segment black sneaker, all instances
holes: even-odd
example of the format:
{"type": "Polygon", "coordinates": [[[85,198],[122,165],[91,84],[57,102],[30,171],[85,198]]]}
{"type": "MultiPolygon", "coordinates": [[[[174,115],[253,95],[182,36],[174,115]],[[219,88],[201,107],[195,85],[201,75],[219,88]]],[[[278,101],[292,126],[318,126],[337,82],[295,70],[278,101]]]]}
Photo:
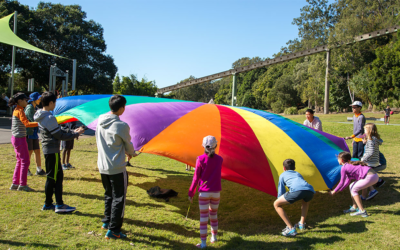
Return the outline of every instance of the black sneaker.
{"type": "Polygon", "coordinates": [[[38,170],[35,175],[41,176],[45,176],[46,174],[46,173],[42,168],[39,172],[38,170]]]}
{"type": "Polygon", "coordinates": [[[385,184],[385,180],[381,179],[379,179],[379,180],[376,184],[376,188],[379,188],[385,184]]]}

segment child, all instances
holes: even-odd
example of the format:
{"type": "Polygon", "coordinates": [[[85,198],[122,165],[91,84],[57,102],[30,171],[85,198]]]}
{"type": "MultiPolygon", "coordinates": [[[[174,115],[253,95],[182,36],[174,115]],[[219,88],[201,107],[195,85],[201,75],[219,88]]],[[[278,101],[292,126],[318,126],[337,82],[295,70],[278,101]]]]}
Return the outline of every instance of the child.
{"type": "MultiPolygon", "coordinates": [[[[74,140],[69,140],[71,141],[61,141],[61,149],[63,150],[62,157],[62,166],[63,170],[68,170],[74,168],[70,163],[70,161],[69,163],[71,151],[73,148],[74,144],[74,140]]],[[[79,128],[76,126],[76,122],[68,122],[70,123],[63,124],[62,126],[65,130],[74,131],[72,130],[79,128]]]]}
{"type": "Polygon", "coordinates": [[[379,178],[375,171],[368,167],[366,163],[358,161],[351,161],[351,156],[349,152],[341,152],[338,156],[338,161],[340,165],[343,165],[341,169],[341,179],[335,190],[330,192],[331,195],[343,190],[350,184],[350,190],[353,202],[353,206],[350,206],[350,209],[342,211],[345,213],[350,213],[351,216],[357,216],[368,217],[367,212],[363,209],[362,201],[358,193],[359,191],[367,188],[373,185],[378,182],[379,178]],[[356,180],[351,185],[350,180],[356,180]]]}
{"type": "MultiPolygon", "coordinates": [[[[28,145],[29,157],[30,159],[33,152],[35,153],[36,171],[36,175],[42,176],[46,175],[45,171],[41,168],[41,161],[39,141],[38,132],[38,128],[36,127],[34,128],[27,128],[27,141],[28,145]]],[[[30,122],[34,122],[34,113],[35,115],[37,105],[39,105],[41,101],[41,96],[38,92],[34,92],[29,96],[30,100],[28,101],[28,105],[26,106],[24,111],[27,118],[30,122]]],[[[32,175],[29,170],[28,168],[28,175],[32,175]]]]}
{"type": "Polygon", "coordinates": [[[303,231],[306,227],[305,220],[308,212],[309,204],[313,197],[315,192],[313,187],[308,183],[304,179],[301,174],[295,171],[295,161],[291,159],[286,159],[283,163],[283,168],[284,172],[279,176],[278,191],[278,199],[274,203],[275,209],[287,226],[282,232],[282,236],[293,236],[297,235],[296,227],[303,231]],[[288,204],[292,204],[298,200],[302,200],[301,214],[301,218],[299,223],[293,226],[290,221],[282,207],[284,205],[288,204]],[[286,192],[285,186],[289,188],[289,192],[286,192]]]}
{"type": "Polygon", "coordinates": [[[191,171],[191,166],[187,164],[186,165],[186,171],[191,171]]]}
{"type": "Polygon", "coordinates": [[[353,135],[351,136],[345,137],[346,141],[348,139],[353,139],[353,158],[358,158],[360,159],[364,153],[364,147],[363,143],[362,136],[364,133],[364,128],[366,120],[364,115],[361,113],[362,103],[359,101],[354,101],[354,103],[350,105],[352,108],[354,114],[353,119],[353,135]]]}
{"type": "Polygon", "coordinates": [[[29,122],[24,112],[24,108],[28,105],[27,101],[29,98],[23,93],[19,92],[12,97],[9,101],[9,106],[11,107],[17,105],[13,112],[12,118],[12,122],[11,131],[12,132],[11,141],[15,151],[17,161],[13,177],[13,182],[9,190],[30,191],[35,191],[27,185],[27,174],[30,163],[30,159],[28,150],[28,146],[26,138],[27,134],[26,132],[26,128],[37,127],[39,123],[35,122],[29,122]]]}
{"type": "Polygon", "coordinates": [[[189,200],[192,204],[194,194],[195,194],[197,185],[200,184],[199,191],[200,226],[200,233],[201,243],[197,244],[197,248],[206,248],[208,218],[210,217],[211,231],[212,235],[211,240],[211,244],[217,241],[218,224],[217,213],[220,200],[221,182],[221,171],[223,158],[215,153],[215,150],[217,146],[217,141],[215,137],[211,136],[207,136],[203,138],[202,146],[205,148],[205,153],[197,158],[195,172],[193,178],[193,180],[188,192],[189,200]]]}
{"type": "Polygon", "coordinates": [[[390,106],[388,104],[386,109],[384,109],[385,114],[384,119],[385,124],[388,125],[389,125],[390,118],[391,112],[390,106]]]}
{"type": "Polygon", "coordinates": [[[51,111],[53,111],[56,105],[57,96],[51,92],[45,92],[42,96],[43,109],[36,112],[33,119],[38,122],[41,131],[42,147],[45,159],[46,172],[47,178],[45,186],[45,191],[46,199],[42,210],[55,210],[56,213],[61,213],[72,212],[76,210],[76,207],[71,207],[63,203],[62,194],[63,172],[61,167],[60,154],[60,140],[72,140],[79,137],[80,134],[85,131],[82,129],[78,129],[72,132],[64,131],[57,122],[56,118],[52,115],[51,111]],[[55,192],[56,204],[54,207],[53,203],[53,192],[55,192]]]}
{"type": "Polygon", "coordinates": [[[98,151],[98,166],[105,192],[105,209],[102,229],[108,229],[105,238],[108,239],[112,238],[115,239],[126,238],[127,236],[121,232],[123,221],[127,188],[128,184],[128,177],[126,169],[125,153],[128,157],[128,161],[136,155],[131,139],[129,125],[119,119],[125,110],[126,101],[125,97],[119,95],[115,95],[110,98],[109,103],[111,114],[100,115],[96,129],[96,139],[98,151]]]}
{"type": "MultiPolygon", "coordinates": [[[[364,155],[360,160],[365,163],[369,166],[373,168],[380,166],[380,159],[379,146],[382,145],[383,140],[381,140],[379,133],[378,134],[376,125],[372,123],[367,123],[364,128],[365,132],[365,137],[362,142],[365,143],[364,155]]],[[[370,186],[370,190],[368,197],[366,197],[367,189],[363,191],[362,200],[365,196],[367,201],[378,195],[378,191],[373,188],[373,186],[370,186]]],[[[377,185],[379,187],[383,185],[385,181],[379,178],[377,185]]]]}

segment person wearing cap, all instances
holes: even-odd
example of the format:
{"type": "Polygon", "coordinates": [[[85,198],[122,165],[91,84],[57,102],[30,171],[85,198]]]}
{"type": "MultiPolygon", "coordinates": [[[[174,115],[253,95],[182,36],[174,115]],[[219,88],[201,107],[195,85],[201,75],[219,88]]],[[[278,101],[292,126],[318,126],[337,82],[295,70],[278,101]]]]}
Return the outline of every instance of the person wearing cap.
{"type": "Polygon", "coordinates": [[[364,153],[364,146],[363,142],[364,128],[366,121],[365,116],[361,113],[362,103],[359,101],[355,101],[350,105],[354,114],[353,117],[353,135],[343,138],[346,139],[353,139],[353,153],[352,157],[355,158],[361,159],[364,153]]]}
{"type": "Polygon", "coordinates": [[[303,125],[308,127],[313,128],[318,130],[323,131],[322,128],[322,124],[319,118],[315,116],[314,115],[314,111],[311,109],[307,109],[306,112],[306,119],[303,123],[303,125]]]}
{"type": "Polygon", "coordinates": [[[215,153],[217,146],[217,139],[212,135],[204,137],[202,145],[205,149],[205,153],[197,158],[193,180],[188,192],[189,200],[192,204],[194,194],[195,194],[197,185],[199,185],[199,198],[200,220],[200,233],[201,243],[197,244],[198,248],[206,248],[208,218],[210,217],[211,231],[212,235],[211,239],[211,243],[217,242],[218,223],[217,214],[220,200],[221,182],[221,173],[223,158],[215,153]]]}
{"type": "MultiPolygon", "coordinates": [[[[42,176],[46,175],[45,171],[42,169],[41,164],[40,150],[38,132],[38,127],[34,127],[36,128],[27,128],[27,139],[29,155],[30,159],[33,152],[35,153],[36,171],[36,175],[42,176]]],[[[24,111],[27,118],[30,122],[34,122],[34,113],[35,115],[37,105],[39,105],[41,101],[41,95],[37,92],[35,92],[30,94],[30,100],[28,101],[28,105],[26,106],[24,111]]],[[[28,168],[28,175],[32,176],[32,174],[28,168]]]]}
{"type": "Polygon", "coordinates": [[[16,105],[12,115],[12,122],[11,131],[12,133],[11,140],[16,156],[17,161],[13,177],[13,181],[10,190],[27,191],[35,191],[27,185],[27,176],[28,170],[30,163],[30,159],[29,155],[27,142],[26,137],[27,135],[26,128],[38,127],[38,122],[30,122],[27,118],[24,112],[24,108],[28,105],[27,100],[29,99],[24,93],[20,92],[12,97],[9,102],[10,107],[16,105]]]}

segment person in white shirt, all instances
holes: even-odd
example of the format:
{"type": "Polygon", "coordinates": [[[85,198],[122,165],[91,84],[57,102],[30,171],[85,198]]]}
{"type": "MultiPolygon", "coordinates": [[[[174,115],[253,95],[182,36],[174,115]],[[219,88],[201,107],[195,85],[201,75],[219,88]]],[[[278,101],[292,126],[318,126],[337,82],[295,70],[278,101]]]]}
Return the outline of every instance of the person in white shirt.
{"type": "Polygon", "coordinates": [[[9,98],[7,97],[5,93],[2,94],[2,99],[6,101],[7,102],[7,106],[8,106],[9,100],[9,98]]]}
{"type": "Polygon", "coordinates": [[[322,126],[322,124],[319,118],[314,116],[314,111],[311,109],[307,109],[306,112],[306,120],[302,124],[308,127],[313,128],[318,130],[323,131],[322,126]]]}

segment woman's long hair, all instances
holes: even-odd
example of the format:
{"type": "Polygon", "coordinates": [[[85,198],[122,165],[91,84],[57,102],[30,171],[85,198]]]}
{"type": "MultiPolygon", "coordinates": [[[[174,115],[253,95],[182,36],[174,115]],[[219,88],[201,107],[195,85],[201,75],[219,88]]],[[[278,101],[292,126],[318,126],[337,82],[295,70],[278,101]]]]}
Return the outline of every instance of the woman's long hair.
{"type": "Polygon", "coordinates": [[[344,163],[348,163],[354,165],[368,166],[368,164],[364,162],[360,161],[351,161],[351,157],[352,158],[350,153],[345,151],[341,152],[338,156],[338,158],[342,159],[342,160],[344,163]]]}
{"type": "Polygon", "coordinates": [[[366,137],[368,140],[372,140],[373,135],[374,136],[378,139],[380,139],[380,136],[377,130],[377,126],[373,123],[368,123],[364,126],[366,137]]]}

